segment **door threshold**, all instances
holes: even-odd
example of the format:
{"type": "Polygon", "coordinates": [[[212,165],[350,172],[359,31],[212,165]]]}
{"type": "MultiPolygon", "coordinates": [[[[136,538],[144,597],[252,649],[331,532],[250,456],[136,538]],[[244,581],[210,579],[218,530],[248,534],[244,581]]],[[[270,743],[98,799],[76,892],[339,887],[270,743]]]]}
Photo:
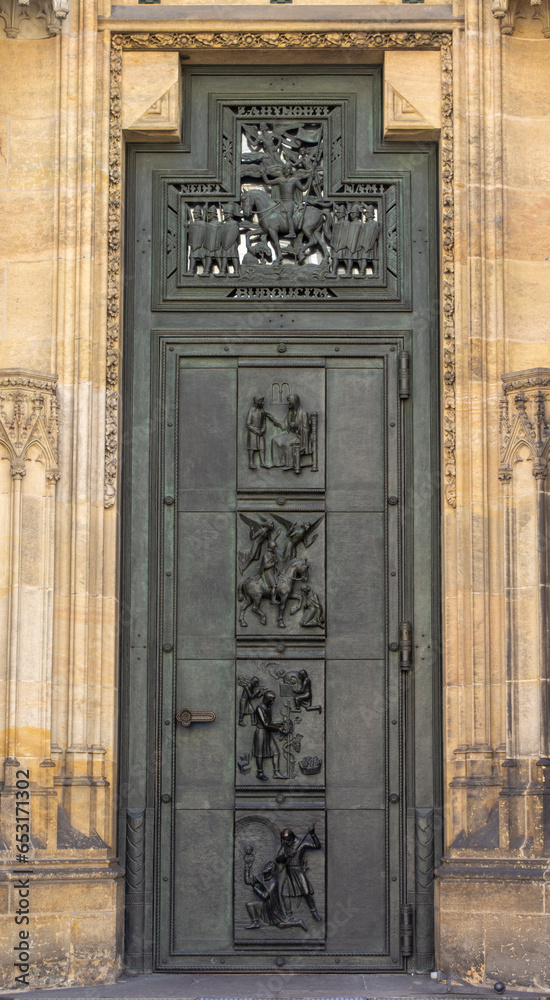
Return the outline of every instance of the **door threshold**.
{"type": "MultiPolygon", "coordinates": [[[[416,1000],[442,1000],[446,997],[484,998],[496,996],[492,988],[453,986],[448,991],[444,982],[439,982],[426,975],[400,973],[322,974],[297,974],[286,972],[268,974],[198,973],[159,973],[136,975],[124,974],[114,985],[102,985],[33,990],[25,993],[25,997],[58,1000],[401,1000],[406,997],[416,1000]]],[[[515,1000],[536,995],[527,991],[515,992],[506,990],[506,1000],[515,1000]]]]}

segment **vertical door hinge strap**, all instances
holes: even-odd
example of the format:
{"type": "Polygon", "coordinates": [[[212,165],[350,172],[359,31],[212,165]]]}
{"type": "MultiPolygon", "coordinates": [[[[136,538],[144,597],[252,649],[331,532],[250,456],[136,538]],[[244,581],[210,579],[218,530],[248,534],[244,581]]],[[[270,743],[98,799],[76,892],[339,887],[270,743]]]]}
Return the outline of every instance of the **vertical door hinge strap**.
{"type": "Polygon", "coordinates": [[[412,622],[401,622],[399,627],[400,649],[400,668],[405,671],[409,671],[412,667],[412,622]]]}
{"type": "Polygon", "coordinates": [[[410,957],[413,952],[413,909],[411,905],[406,904],[401,907],[401,924],[400,928],[401,940],[401,951],[402,957],[410,957]]]}
{"type": "Polygon", "coordinates": [[[410,356],[408,351],[401,351],[399,354],[399,399],[407,399],[410,395],[410,356]]]}

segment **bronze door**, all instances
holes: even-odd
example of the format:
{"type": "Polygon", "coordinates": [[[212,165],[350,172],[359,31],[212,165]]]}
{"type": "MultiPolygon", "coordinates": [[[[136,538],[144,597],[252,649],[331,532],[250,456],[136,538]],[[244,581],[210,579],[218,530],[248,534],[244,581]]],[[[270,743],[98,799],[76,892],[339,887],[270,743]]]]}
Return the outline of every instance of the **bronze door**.
{"type": "Polygon", "coordinates": [[[436,681],[431,652],[436,640],[434,377],[429,192],[433,156],[429,146],[398,153],[378,143],[379,70],[281,72],[190,67],[186,79],[186,141],[181,149],[133,149],[129,273],[136,278],[128,313],[127,420],[131,429],[125,508],[126,595],[130,609],[123,742],[126,752],[127,945],[130,965],[163,969],[401,969],[412,953],[415,906],[419,964],[430,962],[430,868],[414,869],[415,848],[432,854],[438,784],[433,752],[436,681]],[[412,670],[412,615],[424,648],[418,676],[412,670]],[[274,104],[273,90],[288,92],[292,82],[292,105],[274,104]],[[425,264],[413,257],[413,231],[424,252],[425,264]],[[411,377],[423,390],[411,398],[411,377]]]}

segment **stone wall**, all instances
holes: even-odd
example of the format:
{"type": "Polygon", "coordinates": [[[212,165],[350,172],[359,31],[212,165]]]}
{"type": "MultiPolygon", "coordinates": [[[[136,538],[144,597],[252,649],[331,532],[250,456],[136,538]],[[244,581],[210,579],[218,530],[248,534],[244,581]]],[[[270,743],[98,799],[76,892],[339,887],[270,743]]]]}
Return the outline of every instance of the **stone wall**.
{"type": "MultiPolygon", "coordinates": [[[[548,342],[548,203],[546,154],[550,141],[550,0],[454,0],[454,4],[350,3],[264,6],[159,5],[72,0],[67,18],[57,17],[49,0],[28,11],[10,0],[0,18],[0,50],[5,86],[0,97],[0,198],[3,215],[0,328],[0,493],[3,559],[0,568],[0,678],[4,767],[0,804],[2,854],[0,935],[9,953],[18,939],[23,872],[29,871],[33,932],[32,985],[112,981],[122,965],[123,894],[115,842],[118,609],[118,339],[121,293],[123,175],[120,142],[179,138],[179,58],[171,41],[160,52],[126,51],[110,63],[111,34],[138,30],[202,32],[347,32],[347,52],[333,48],[330,57],[385,61],[384,126],[386,139],[441,139],[441,159],[443,566],[444,645],[443,650],[446,855],[436,875],[438,967],[463,978],[548,988],[548,737],[547,532],[548,342]],[[356,31],[448,31],[453,55],[445,77],[440,51],[426,51],[422,44],[362,49],[356,31]],[[26,801],[31,815],[30,851],[24,851],[26,801]]],[[[281,39],[276,55],[286,61],[320,59],[320,47],[290,47],[281,39]]],[[[222,42],[200,49],[208,60],[236,58],[222,42]]],[[[238,55],[248,62],[258,59],[259,46],[241,40],[238,55]]],[[[15,971],[7,967],[2,985],[13,989],[15,971]]]]}

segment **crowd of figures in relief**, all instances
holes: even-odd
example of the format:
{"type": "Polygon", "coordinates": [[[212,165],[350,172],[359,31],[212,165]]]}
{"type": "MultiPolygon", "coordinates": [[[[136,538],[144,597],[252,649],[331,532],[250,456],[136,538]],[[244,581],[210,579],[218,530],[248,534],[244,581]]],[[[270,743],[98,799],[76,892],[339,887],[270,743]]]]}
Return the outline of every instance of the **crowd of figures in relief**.
{"type": "Polygon", "coordinates": [[[287,265],[293,268],[311,264],[327,278],[364,278],[378,276],[380,226],[377,203],[360,198],[328,197],[326,192],[324,124],[316,122],[265,121],[241,123],[239,199],[217,198],[186,203],[185,277],[239,277],[245,272],[252,275],[256,267],[287,265]]]}

